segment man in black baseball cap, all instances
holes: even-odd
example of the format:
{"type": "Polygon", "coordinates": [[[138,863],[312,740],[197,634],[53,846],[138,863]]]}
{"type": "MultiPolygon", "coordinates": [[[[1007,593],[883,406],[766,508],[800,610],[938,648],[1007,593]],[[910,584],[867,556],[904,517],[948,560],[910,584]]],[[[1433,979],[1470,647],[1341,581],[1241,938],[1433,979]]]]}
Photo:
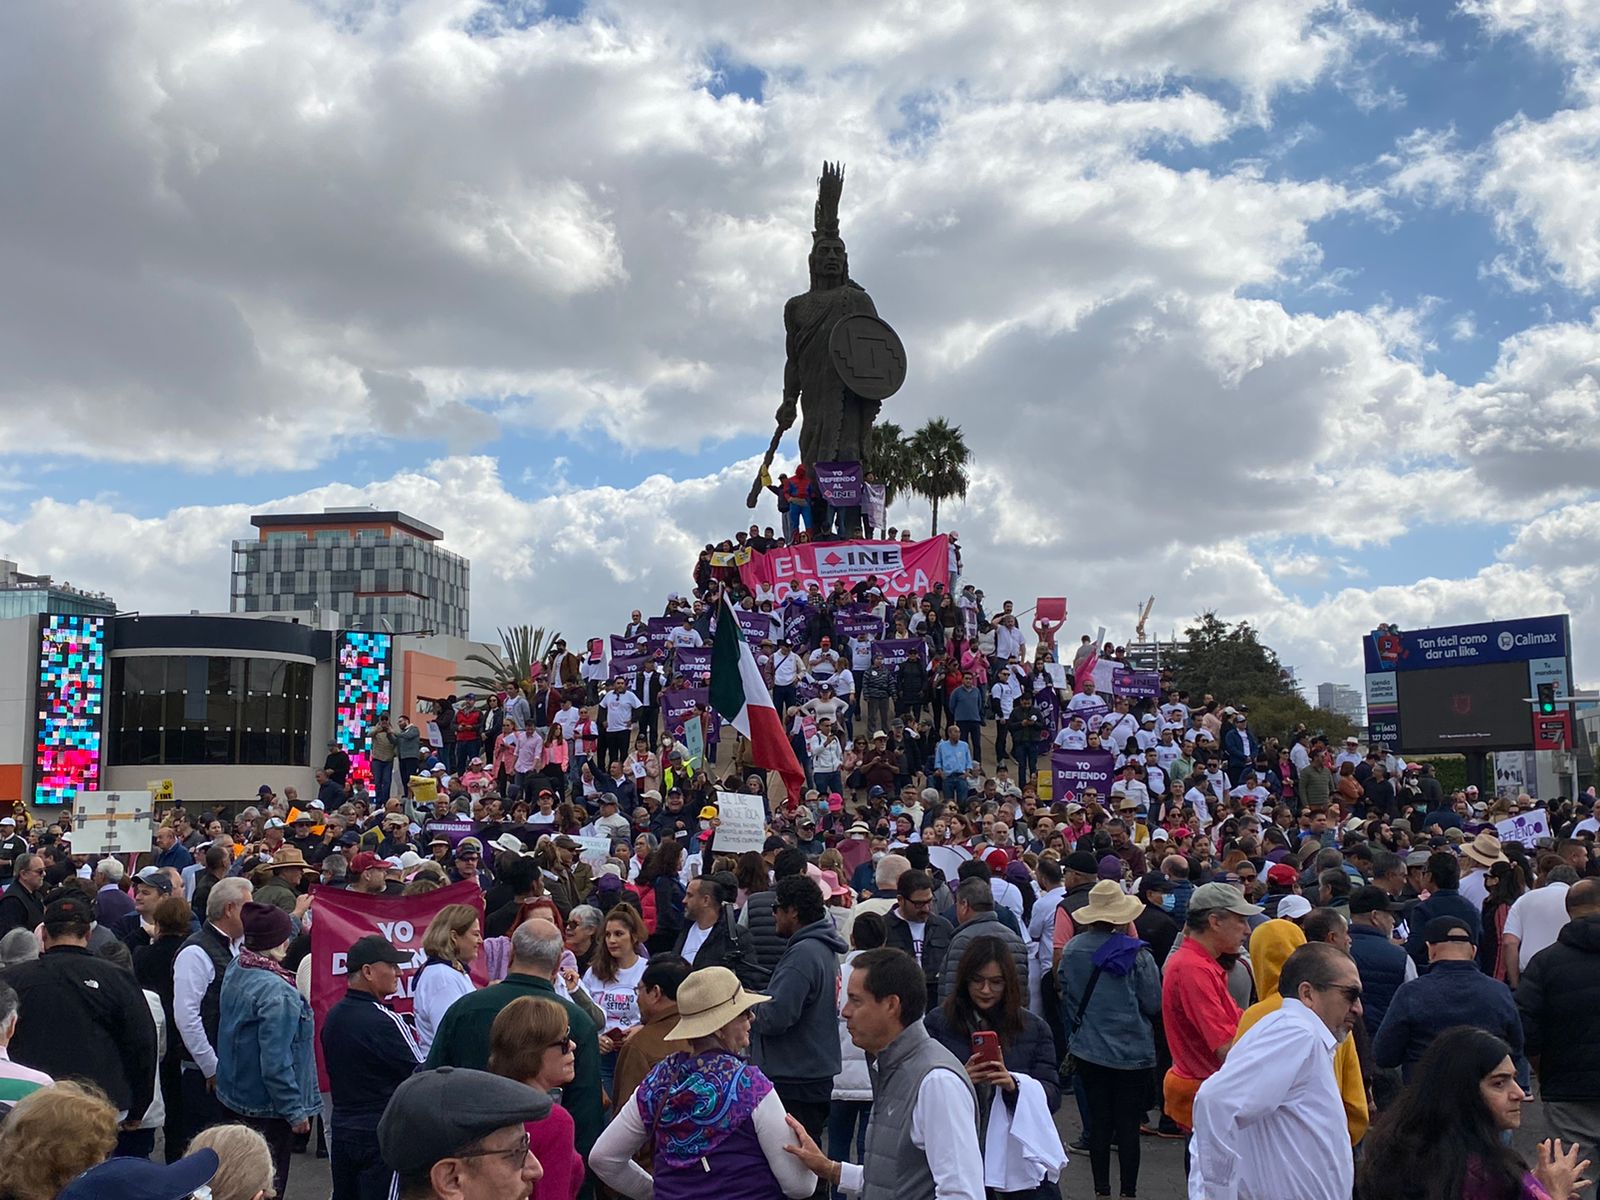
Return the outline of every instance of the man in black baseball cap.
{"type": "Polygon", "coordinates": [[[320,1030],[331,1098],[328,1137],[334,1195],[363,1197],[389,1195],[393,1172],[380,1152],[378,1132],[380,1118],[394,1093],[413,1073],[425,1054],[407,1022],[386,1005],[399,983],[399,967],[409,964],[412,956],[398,949],[376,933],[356,940],[345,956],[347,992],[329,1011],[320,1030]]]}
{"type": "Polygon", "coordinates": [[[399,1195],[457,1200],[520,1200],[543,1175],[542,1167],[530,1150],[525,1122],[545,1119],[553,1104],[546,1093],[500,1076],[463,1068],[442,1067],[412,1075],[394,1092],[378,1126],[378,1139],[385,1162],[399,1174],[399,1195]]]}
{"type": "Polygon", "coordinates": [[[1477,966],[1475,941],[1470,924],[1459,917],[1439,916],[1428,921],[1422,931],[1429,962],[1428,973],[1400,985],[1373,1040],[1374,1057],[1379,1067],[1401,1067],[1404,1083],[1437,1034],[1458,1025],[1475,1026],[1505,1040],[1524,1079],[1522,1022],[1511,992],[1505,983],[1483,974],[1477,966]]]}

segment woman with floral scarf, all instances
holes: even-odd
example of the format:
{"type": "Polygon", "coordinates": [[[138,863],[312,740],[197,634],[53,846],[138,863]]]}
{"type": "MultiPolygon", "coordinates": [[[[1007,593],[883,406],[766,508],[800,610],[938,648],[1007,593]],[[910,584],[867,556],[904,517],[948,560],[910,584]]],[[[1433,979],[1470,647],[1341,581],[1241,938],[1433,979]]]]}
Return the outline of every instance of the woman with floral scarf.
{"type": "Polygon", "coordinates": [[[243,948],[225,972],[221,989],[216,1096],[235,1119],[263,1134],[271,1151],[276,1195],[285,1195],[293,1136],[309,1131],[311,1117],[320,1111],[310,1006],[295,987],[295,977],[282,963],[294,930],[290,915],[274,905],[248,902],[242,908],[243,948]]]}
{"type": "Polygon", "coordinates": [[[770,998],[745,991],[731,970],[713,966],[691,974],[677,989],[678,1023],[666,1036],[673,1041],[688,1041],[690,1051],[673,1054],[650,1071],[631,1098],[620,1098],[616,1116],[591,1150],[590,1167],[598,1178],[632,1200],[700,1200],[713,1185],[719,1200],[799,1200],[814,1193],[818,1179],[783,1148],[797,1143],[787,1126],[785,1109],[770,1080],[744,1058],[749,1043],[752,1007],[770,998]],[[653,1178],[632,1159],[648,1142],[653,1152],[653,1178]]]}

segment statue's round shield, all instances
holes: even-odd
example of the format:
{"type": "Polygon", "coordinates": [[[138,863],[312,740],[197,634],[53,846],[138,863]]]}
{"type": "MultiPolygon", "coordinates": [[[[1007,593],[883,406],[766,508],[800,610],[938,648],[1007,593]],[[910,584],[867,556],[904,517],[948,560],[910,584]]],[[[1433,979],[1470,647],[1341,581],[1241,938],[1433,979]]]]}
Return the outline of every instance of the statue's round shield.
{"type": "Polygon", "coordinates": [[[906,375],[906,355],[901,339],[889,325],[878,317],[866,314],[856,314],[841,318],[834,325],[829,338],[829,356],[839,377],[850,390],[864,399],[884,400],[896,393],[904,382],[906,375]]]}

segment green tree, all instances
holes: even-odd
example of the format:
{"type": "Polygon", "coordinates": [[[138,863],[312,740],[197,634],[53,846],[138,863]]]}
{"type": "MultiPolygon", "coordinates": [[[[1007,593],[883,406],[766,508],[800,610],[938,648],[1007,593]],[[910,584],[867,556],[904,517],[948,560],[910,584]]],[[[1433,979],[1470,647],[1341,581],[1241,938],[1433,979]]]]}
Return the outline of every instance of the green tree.
{"type": "Polygon", "coordinates": [[[971,461],[972,455],[959,426],[952,426],[942,418],[933,418],[913,434],[910,440],[911,464],[914,474],[909,490],[931,502],[931,534],[937,535],[940,502],[952,499],[965,499],[968,489],[968,465],[971,461]]]}
{"type": "Polygon", "coordinates": [[[557,633],[547,639],[545,628],[520,625],[497,631],[501,641],[501,648],[490,647],[488,654],[473,654],[466,656],[465,661],[485,668],[481,673],[453,675],[450,681],[483,692],[507,693],[517,690],[527,691],[531,685],[534,666],[539,663],[546,645],[554,643],[561,635],[557,633]]]}
{"type": "Polygon", "coordinates": [[[1248,705],[1252,725],[1259,736],[1283,736],[1302,723],[1312,732],[1321,731],[1337,742],[1355,730],[1350,721],[1339,714],[1314,707],[1303,698],[1273,650],[1260,641],[1257,632],[1247,621],[1228,625],[1210,611],[1200,614],[1184,632],[1185,644],[1173,673],[1176,686],[1189,691],[1193,703],[1209,694],[1221,704],[1248,705]]]}
{"type": "Polygon", "coordinates": [[[875,425],[873,430],[872,451],[863,467],[885,488],[885,515],[886,523],[888,511],[897,498],[910,488],[914,477],[910,445],[898,423],[886,422],[875,425]]]}

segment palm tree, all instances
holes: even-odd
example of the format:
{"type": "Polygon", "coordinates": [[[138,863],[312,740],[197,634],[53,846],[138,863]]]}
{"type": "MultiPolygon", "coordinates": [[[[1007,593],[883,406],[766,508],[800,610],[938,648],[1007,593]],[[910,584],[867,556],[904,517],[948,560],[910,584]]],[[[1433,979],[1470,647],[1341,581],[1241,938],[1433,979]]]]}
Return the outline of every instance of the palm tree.
{"type": "Polygon", "coordinates": [[[973,457],[958,426],[952,426],[944,418],[933,418],[913,434],[909,441],[911,463],[914,473],[908,489],[930,501],[932,513],[931,534],[937,536],[940,502],[954,498],[965,499],[969,483],[967,467],[973,457]]]}
{"type": "MultiPolygon", "coordinates": [[[[488,654],[466,655],[465,662],[478,664],[486,669],[486,673],[452,676],[451,681],[479,691],[494,693],[508,693],[518,690],[526,691],[531,684],[534,666],[538,664],[547,642],[545,628],[520,625],[497,631],[501,641],[501,649],[490,648],[488,654]]],[[[558,633],[547,640],[552,644],[562,636],[558,633]]]]}
{"type": "Polygon", "coordinates": [[[909,488],[914,477],[909,444],[900,425],[890,422],[874,425],[872,448],[865,467],[885,489],[885,521],[889,508],[898,497],[909,488]]]}

